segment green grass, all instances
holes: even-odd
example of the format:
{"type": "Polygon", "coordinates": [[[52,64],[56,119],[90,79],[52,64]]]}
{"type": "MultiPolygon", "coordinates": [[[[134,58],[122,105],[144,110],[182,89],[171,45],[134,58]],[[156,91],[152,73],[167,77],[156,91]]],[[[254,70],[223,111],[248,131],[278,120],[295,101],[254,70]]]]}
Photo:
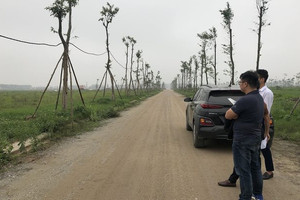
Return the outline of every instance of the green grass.
{"type": "Polygon", "coordinates": [[[154,90],[140,94],[137,96],[132,93],[131,95],[127,96],[122,91],[122,100],[116,91],[116,101],[111,101],[111,91],[106,91],[105,97],[101,91],[97,95],[94,102],[92,100],[97,92],[84,90],[82,93],[85,103],[84,107],[82,103],[78,91],[73,91],[73,116],[71,112],[70,102],[67,110],[62,110],[61,97],[59,100],[58,109],[55,110],[57,96],[57,92],[51,91],[47,91],[44,96],[41,104],[34,118],[28,119],[33,115],[42,94],[42,91],[0,91],[0,168],[8,162],[11,158],[10,154],[11,148],[10,144],[17,141],[22,143],[30,138],[36,139],[37,136],[45,132],[49,133],[50,139],[55,140],[59,139],[62,137],[75,135],[92,129],[100,125],[100,121],[108,118],[119,117],[119,112],[137,104],[148,97],[158,93],[160,90],[154,90]],[[3,151],[6,147],[7,151],[3,151]]]}
{"type": "MultiPolygon", "coordinates": [[[[300,102],[291,116],[290,113],[294,106],[297,100],[300,96],[300,87],[285,88],[287,87],[275,87],[270,89],[274,92],[274,100],[271,112],[274,119],[275,129],[275,137],[279,138],[293,141],[300,142],[300,102]]],[[[192,90],[177,90],[175,91],[187,97],[193,97],[195,92],[192,90]]]]}
{"type": "Polygon", "coordinates": [[[273,117],[275,121],[275,131],[276,136],[277,136],[283,139],[291,140],[300,142],[300,105],[299,103],[291,116],[290,113],[294,106],[297,100],[300,96],[300,89],[299,87],[291,88],[283,88],[278,87],[274,88],[271,88],[274,94],[274,100],[271,112],[273,117]]]}

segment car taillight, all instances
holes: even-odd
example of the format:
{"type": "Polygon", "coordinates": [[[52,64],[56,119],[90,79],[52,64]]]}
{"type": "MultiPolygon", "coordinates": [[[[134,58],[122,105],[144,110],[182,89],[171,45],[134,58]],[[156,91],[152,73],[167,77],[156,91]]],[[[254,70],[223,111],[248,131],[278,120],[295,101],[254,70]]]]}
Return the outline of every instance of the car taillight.
{"type": "Polygon", "coordinates": [[[208,118],[200,118],[200,125],[203,126],[214,126],[214,124],[212,120],[208,118]]]}
{"type": "Polygon", "coordinates": [[[200,104],[201,107],[205,109],[219,109],[224,107],[220,105],[206,104],[200,104]]]}

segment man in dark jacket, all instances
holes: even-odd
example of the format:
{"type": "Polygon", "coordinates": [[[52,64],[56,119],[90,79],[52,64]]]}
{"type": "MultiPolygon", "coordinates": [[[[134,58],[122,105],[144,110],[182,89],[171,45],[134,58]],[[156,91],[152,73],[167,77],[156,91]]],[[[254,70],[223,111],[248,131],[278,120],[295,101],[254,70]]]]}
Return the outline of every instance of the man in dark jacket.
{"type": "Polygon", "coordinates": [[[240,98],[225,114],[225,118],[230,120],[234,119],[233,132],[234,134],[232,147],[233,153],[234,164],[236,172],[240,177],[240,189],[241,191],[239,200],[251,200],[253,194],[257,200],[258,199],[263,200],[262,191],[263,186],[261,168],[259,157],[259,152],[261,141],[261,130],[265,112],[265,105],[262,97],[257,89],[259,85],[257,72],[251,71],[247,71],[241,75],[239,84],[241,91],[245,93],[246,95],[240,98]]]}

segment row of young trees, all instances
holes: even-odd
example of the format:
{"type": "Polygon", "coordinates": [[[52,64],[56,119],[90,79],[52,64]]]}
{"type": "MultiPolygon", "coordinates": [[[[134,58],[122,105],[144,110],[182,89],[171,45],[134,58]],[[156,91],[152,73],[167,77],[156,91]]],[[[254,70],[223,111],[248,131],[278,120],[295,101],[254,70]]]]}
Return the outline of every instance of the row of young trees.
{"type": "MultiPolygon", "coordinates": [[[[72,87],[72,77],[74,76],[76,83],[83,105],[85,104],[82,96],[80,87],[69,55],[69,49],[72,27],[72,9],[79,4],[79,0],[55,0],[53,4],[45,9],[50,11],[50,15],[58,19],[58,29],[51,27],[53,32],[58,34],[64,49],[62,54],[39,101],[38,105],[33,115],[35,115],[40,105],[44,95],[61,61],[62,61],[61,65],[60,80],[56,104],[56,109],[57,109],[60,93],[62,96],[62,107],[65,111],[69,106],[73,111],[72,87]],[[68,17],[67,32],[64,34],[63,27],[63,20],[68,17]]],[[[131,91],[136,95],[143,90],[149,91],[147,90],[154,88],[162,88],[160,72],[158,71],[155,76],[154,73],[150,68],[152,67],[143,61],[142,56],[142,51],[138,50],[136,53],[136,67],[134,71],[134,48],[136,41],[133,37],[127,36],[122,39],[122,40],[126,47],[126,60],[125,75],[122,79],[125,86],[126,95],[130,95],[131,91]],[[130,66],[128,66],[129,46],[131,49],[130,66]],[[133,75],[135,72],[135,79],[133,75]],[[130,78],[128,79],[128,73],[130,78]]],[[[110,77],[110,85],[112,93],[112,100],[116,99],[115,90],[116,88],[121,99],[122,98],[117,84],[111,69],[112,64],[111,53],[109,43],[109,27],[120,8],[115,7],[108,2],[102,9],[100,13],[101,16],[99,20],[105,28],[106,42],[105,41],[107,60],[105,66],[106,71],[103,76],[101,83],[98,88],[93,100],[95,99],[104,82],[104,90],[103,95],[105,95],[105,91],[107,87],[107,78],[110,77]]],[[[121,87],[123,87],[123,83],[121,87]]]]}
{"type": "Polygon", "coordinates": [[[151,67],[149,63],[144,62],[142,55],[143,51],[142,50],[138,50],[135,54],[136,58],[136,67],[134,70],[134,49],[135,45],[137,42],[134,38],[130,36],[127,36],[122,38],[122,40],[126,48],[126,52],[125,53],[126,57],[125,72],[124,78],[122,78],[122,89],[125,84],[125,89],[126,95],[129,95],[131,91],[133,91],[135,95],[139,92],[146,90],[146,91],[150,89],[151,88],[161,88],[162,85],[161,82],[162,79],[160,75],[160,71],[159,70],[155,76],[154,73],[151,69],[151,67]],[[128,78],[128,74],[129,76],[129,81],[128,78]],[[130,57],[129,59],[129,55],[130,53],[130,57]]]}
{"type": "MultiPolygon", "coordinates": [[[[154,79],[154,74],[149,64],[144,62],[142,58],[142,50],[139,50],[135,53],[134,49],[137,42],[135,38],[130,36],[122,37],[122,41],[125,45],[126,49],[125,56],[126,54],[125,74],[123,78],[122,77],[122,82],[121,89],[123,88],[123,84],[125,84],[125,91],[126,95],[130,95],[131,91],[133,91],[135,95],[144,90],[148,91],[151,88],[160,88],[161,86],[160,82],[161,82],[160,72],[158,71],[154,79]],[[136,62],[136,67],[134,70],[134,52],[135,54],[136,62]],[[129,57],[129,47],[130,49],[130,64],[128,67],[129,57]],[[127,79],[129,74],[129,80],[127,79]]],[[[106,7],[102,7],[101,15],[102,17],[98,20],[103,22],[102,23],[105,28],[106,38],[106,49],[108,57],[107,56],[106,71],[104,75],[98,90],[101,88],[102,82],[104,78],[107,79],[107,71],[110,77],[112,90],[112,99],[115,100],[114,86],[119,90],[113,75],[111,71],[111,54],[109,46],[109,25],[119,10],[119,8],[115,7],[108,2],[106,7]]],[[[105,82],[104,90],[106,87],[106,80],[105,82]]]]}
{"type": "MultiPolygon", "coordinates": [[[[207,85],[210,76],[213,80],[214,84],[217,85],[217,78],[218,74],[217,65],[217,31],[215,27],[212,28],[197,35],[200,40],[200,50],[197,55],[192,55],[188,61],[181,61],[181,66],[180,73],[174,79],[171,84],[172,88],[176,89],[197,88],[198,86],[198,78],[200,78],[200,85],[204,85],[204,80],[207,85]],[[213,51],[212,56],[208,51],[212,49],[213,51]]],[[[223,53],[228,56],[228,60],[224,61],[228,66],[228,68],[224,70],[224,73],[230,77],[230,85],[235,85],[235,75],[236,71],[233,57],[234,53],[233,36],[232,23],[234,15],[233,11],[230,6],[229,2],[227,2],[226,6],[223,10],[219,10],[222,16],[223,20],[222,24],[227,34],[228,40],[228,44],[222,44],[223,53]]],[[[256,0],[256,6],[258,14],[258,22],[255,24],[257,28],[252,30],[258,35],[257,49],[256,70],[259,69],[260,60],[262,44],[261,40],[263,28],[270,25],[265,18],[265,15],[268,9],[269,0],[256,0]]]]}

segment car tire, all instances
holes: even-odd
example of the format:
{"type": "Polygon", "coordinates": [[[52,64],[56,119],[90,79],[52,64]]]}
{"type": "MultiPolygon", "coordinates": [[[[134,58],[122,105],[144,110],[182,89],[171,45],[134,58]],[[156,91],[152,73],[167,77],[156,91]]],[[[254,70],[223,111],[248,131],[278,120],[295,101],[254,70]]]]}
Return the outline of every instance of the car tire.
{"type": "Polygon", "coordinates": [[[186,114],[186,130],[191,131],[193,130],[189,124],[188,122],[188,118],[186,114]]]}
{"type": "Polygon", "coordinates": [[[197,148],[201,148],[205,147],[205,139],[203,138],[199,138],[198,135],[199,137],[198,129],[197,131],[196,127],[194,123],[193,130],[193,139],[194,147],[197,148]]]}

